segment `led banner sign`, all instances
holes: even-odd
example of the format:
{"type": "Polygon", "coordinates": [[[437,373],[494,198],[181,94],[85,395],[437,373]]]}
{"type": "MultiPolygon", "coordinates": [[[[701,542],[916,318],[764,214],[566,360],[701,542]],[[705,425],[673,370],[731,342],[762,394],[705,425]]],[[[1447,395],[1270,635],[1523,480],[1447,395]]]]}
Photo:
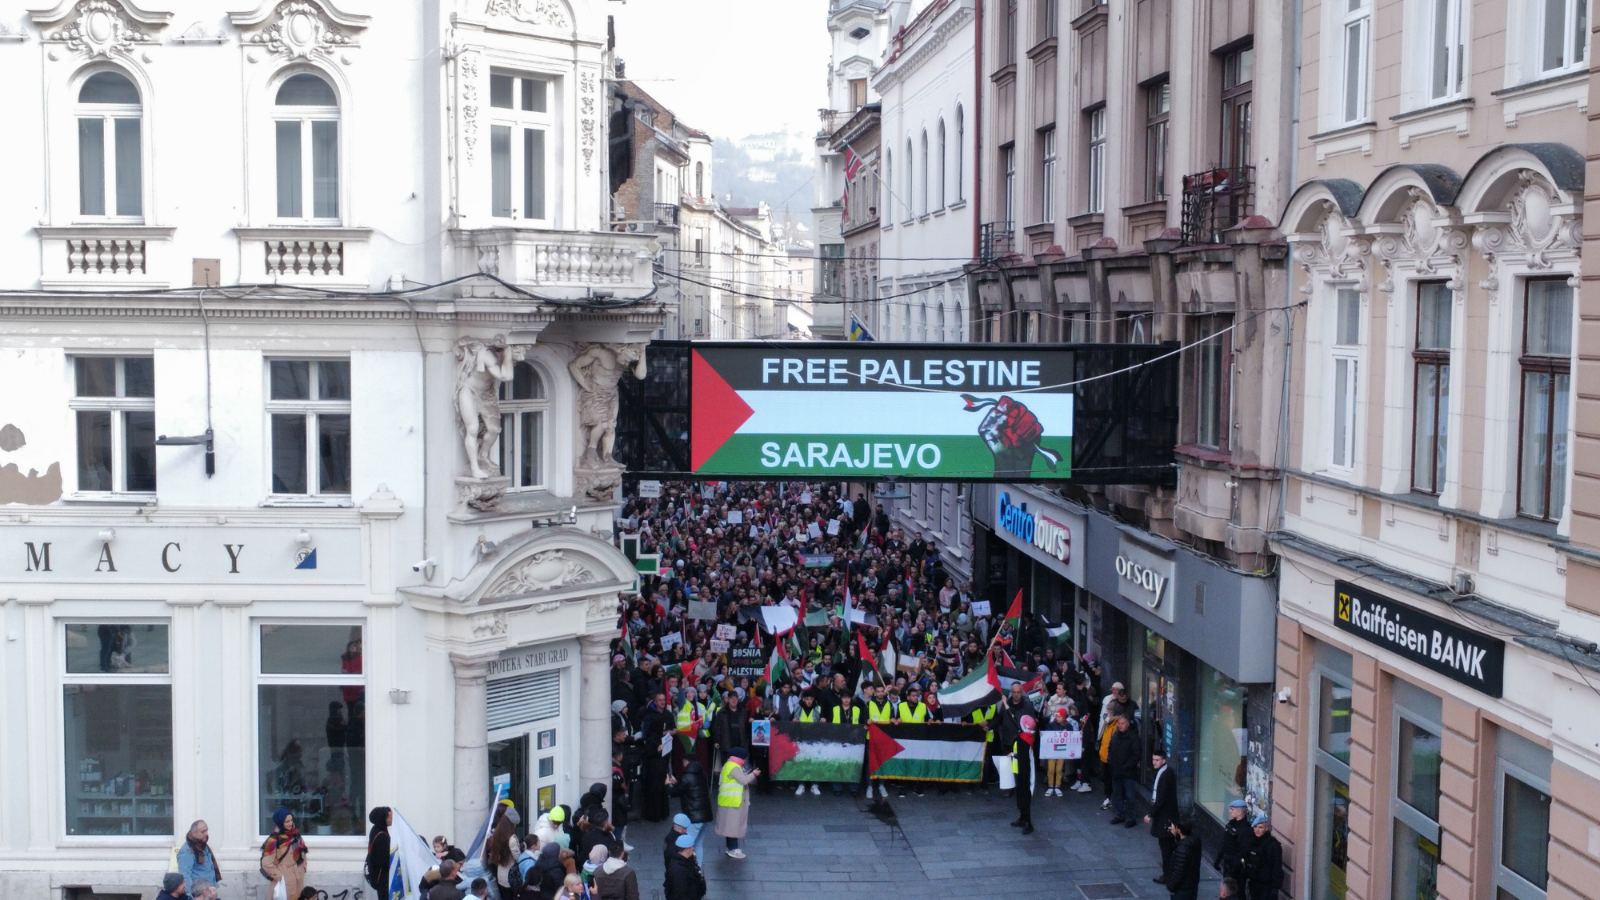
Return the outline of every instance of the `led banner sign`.
{"type": "Polygon", "coordinates": [[[1336,581],[1334,596],[1334,624],[1339,628],[1492,697],[1502,697],[1505,645],[1501,639],[1482,634],[1464,626],[1426,613],[1345,581],[1336,581]]]}
{"type": "Polygon", "coordinates": [[[971,345],[901,346],[876,342],[871,344],[694,345],[692,349],[691,466],[696,475],[837,478],[906,477],[951,480],[1007,478],[1062,481],[1071,477],[1074,373],[1071,350],[971,345]]]}

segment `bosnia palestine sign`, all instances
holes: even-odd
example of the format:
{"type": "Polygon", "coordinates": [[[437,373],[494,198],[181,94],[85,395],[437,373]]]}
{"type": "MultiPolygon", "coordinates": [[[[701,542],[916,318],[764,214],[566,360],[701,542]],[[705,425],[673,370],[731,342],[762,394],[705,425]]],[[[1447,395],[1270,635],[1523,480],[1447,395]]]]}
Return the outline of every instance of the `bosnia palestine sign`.
{"type": "Polygon", "coordinates": [[[1074,373],[1071,350],[1025,347],[919,346],[850,343],[762,344],[694,344],[691,353],[691,465],[695,475],[850,478],[890,476],[942,480],[1067,480],[1071,477],[1074,373]]]}

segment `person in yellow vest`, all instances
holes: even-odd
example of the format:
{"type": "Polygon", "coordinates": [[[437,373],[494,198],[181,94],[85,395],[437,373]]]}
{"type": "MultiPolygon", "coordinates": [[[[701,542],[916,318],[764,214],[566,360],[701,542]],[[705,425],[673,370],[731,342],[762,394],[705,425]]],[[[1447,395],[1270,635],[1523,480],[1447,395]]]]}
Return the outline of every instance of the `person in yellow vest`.
{"type": "MultiPolygon", "coordinates": [[[[833,724],[837,725],[860,726],[862,722],[862,709],[854,704],[854,697],[847,693],[840,695],[838,704],[830,711],[829,720],[833,724]]],[[[848,787],[846,783],[836,782],[831,785],[831,792],[836,796],[842,795],[848,787]]]]}
{"type": "MultiPolygon", "coordinates": [[[[872,697],[866,702],[867,722],[877,724],[889,724],[895,717],[895,703],[887,697],[885,684],[880,683],[874,686],[872,697]]],[[[879,779],[871,779],[867,786],[865,796],[870,800],[875,787],[881,798],[888,798],[887,787],[879,779]]]]}
{"type": "MultiPolygon", "coordinates": [[[[928,708],[921,698],[921,690],[913,684],[906,692],[907,699],[901,702],[897,708],[895,722],[905,724],[923,724],[929,720],[928,708]]],[[[911,788],[918,797],[926,796],[921,782],[911,782],[911,788]]],[[[901,782],[898,791],[898,796],[904,799],[906,782],[901,782]]]]}
{"type": "Polygon", "coordinates": [[[990,704],[989,706],[975,709],[970,713],[970,721],[983,727],[985,732],[985,737],[982,784],[986,785],[995,781],[998,774],[991,763],[994,753],[996,704],[990,704]]]}
{"type": "Polygon", "coordinates": [[[747,751],[742,747],[736,747],[729,751],[729,758],[720,771],[718,779],[714,825],[717,834],[725,838],[727,856],[736,859],[743,859],[747,856],[740,847],[740,842],[747,834],[750,796],[749,786],[760,776],[760,770],[747,767],[747,751]]]}
{"type": "MultiPolygon", "coordinates": [[[[806,691],[802,696],[800,708],[796,716],[796,721],[802,723],[820,723],[824,721],[823,712],[816,702],[816,695],[811,691],[806,691]]],[[[809,783],[811,794],[820,796],[821,792],[819,783],[809,783]]],[[[804,794],[808,785],[803,782],[796,786],[795,795],[800,796],[804,794]]]]}

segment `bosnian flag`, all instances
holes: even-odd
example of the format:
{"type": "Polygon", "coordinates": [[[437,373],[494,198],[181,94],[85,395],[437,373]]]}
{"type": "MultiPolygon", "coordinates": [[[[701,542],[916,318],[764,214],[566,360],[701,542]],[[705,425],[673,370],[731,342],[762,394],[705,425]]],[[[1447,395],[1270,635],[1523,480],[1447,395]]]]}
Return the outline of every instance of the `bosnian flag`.
{"type": "MultiPolygon", "coordinates": [[[[391,878],[385,900],[407,900],[421,896],[419,886],[424,874],[437,863],[428,841],[414,831],[398,810],[393,810],[393,821],[389,828],[391,845],[390,868],[391,878]]],[[[498,806],[498,801],[490,807],[498,806]]]]}
{"type": "Polygon", "coordinates": [[[974,710],[986,707],[998,701],[1000,697],[999,683],[991,662],[986,658],[983,667],[977,667],[964,678],[949,685],[938,692],[941,715],[952,718],[964,718],[974,710]]]}

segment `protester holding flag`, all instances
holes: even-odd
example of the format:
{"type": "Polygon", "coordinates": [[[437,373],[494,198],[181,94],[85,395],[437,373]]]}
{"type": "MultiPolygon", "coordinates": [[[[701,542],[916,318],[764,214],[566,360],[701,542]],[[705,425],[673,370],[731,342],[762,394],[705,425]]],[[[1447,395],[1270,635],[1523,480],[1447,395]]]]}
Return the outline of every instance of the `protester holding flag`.
{"type": "Polygon", "coordinates": [[[392,819],[392,812],[389,807],[381,806],[372,809],[369,815],[370,826],[367,853],[364,866],[364,872],[367,883],[376,891],[385,892],[389,886],[390,864],[390,841],[388,829],[392,819]]]}

